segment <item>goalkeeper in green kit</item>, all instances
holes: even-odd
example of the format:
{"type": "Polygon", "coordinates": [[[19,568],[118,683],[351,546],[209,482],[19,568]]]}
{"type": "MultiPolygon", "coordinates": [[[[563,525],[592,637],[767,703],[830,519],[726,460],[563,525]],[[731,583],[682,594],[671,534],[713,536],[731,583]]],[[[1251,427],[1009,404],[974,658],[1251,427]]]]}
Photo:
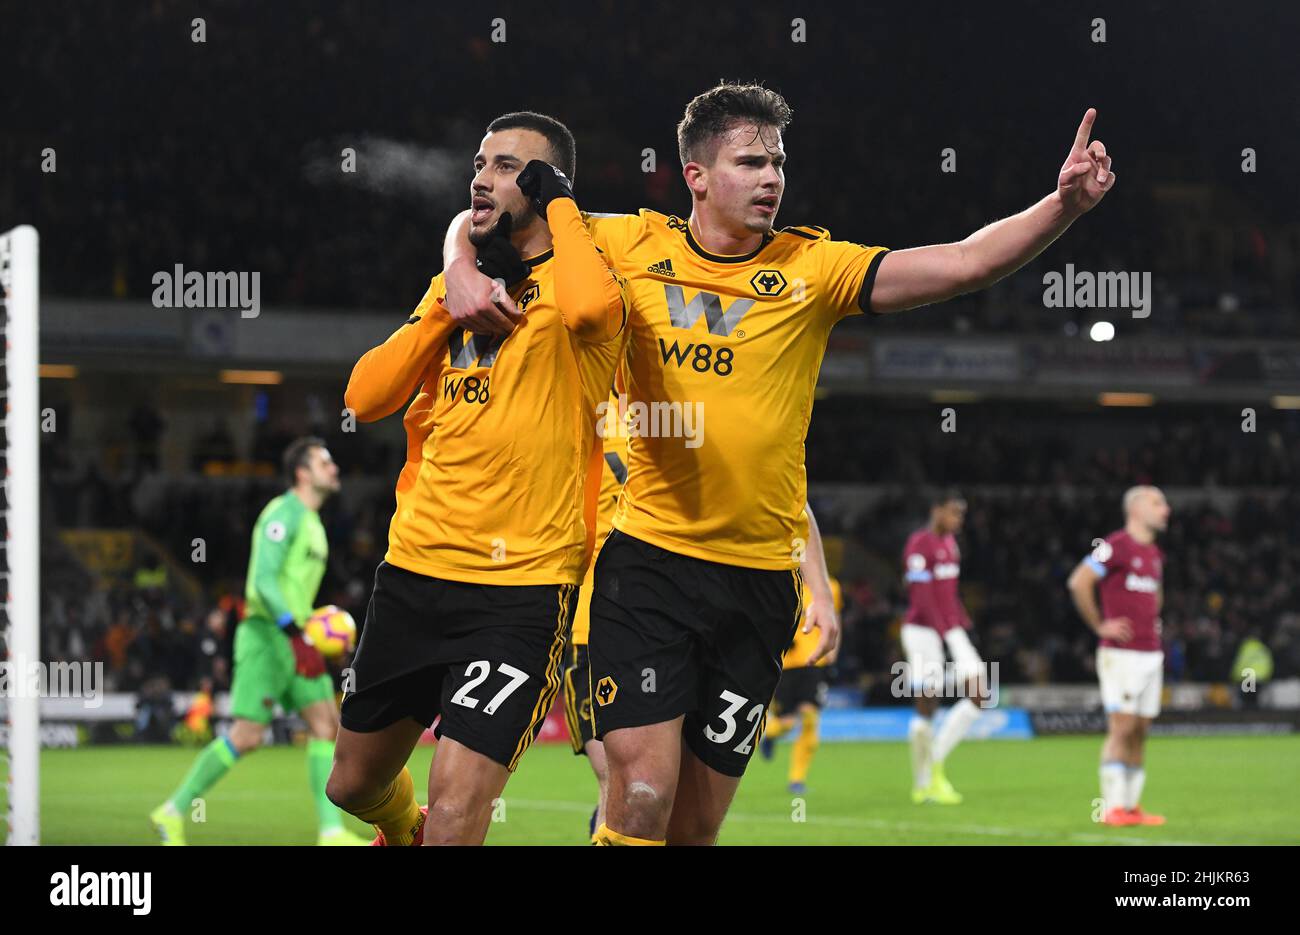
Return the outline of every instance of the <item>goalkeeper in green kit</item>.
{"type": "Polygon", "coordinates": [[[284,465],[292,488],[266,504],[254,527],[245,595],[245,614],[236,631],[231,708],[233,723],[226,737],[217,738],[201,752],[173,795],[149,815],[165,845],[184,845],[184,827],[194,805],[240,758],[258,747],[278,703],[287,712],[297,711],[311,729],[307,747],[308,777],[318,817],[318,845],[369,844],[344,828],[340,811],[325,797],[339,721],[332,679],[326,672],[324,659],[300,629],[311,614],[328,555],[328,541],[317,511],[328,496],[340,489],[338,469],[322,439],[312,437],[296,439],[284,452],[284,465]]]}

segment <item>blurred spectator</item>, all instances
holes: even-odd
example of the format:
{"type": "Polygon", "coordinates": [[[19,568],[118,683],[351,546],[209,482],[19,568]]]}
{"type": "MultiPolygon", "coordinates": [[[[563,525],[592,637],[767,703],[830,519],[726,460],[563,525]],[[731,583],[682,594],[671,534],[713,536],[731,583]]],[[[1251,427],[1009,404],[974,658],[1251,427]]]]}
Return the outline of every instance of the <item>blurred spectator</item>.
{"type": "Polygon", "coordinates": [[[135,470],[137,474],[158,470],[160,463],[159,443],[165,428],[165,422],[157,410],[146,401],[142,399],[130,414],[128,425],[133,436],[136,451],[135,470]]]}
{"type": "MultiPolygon", "coordinates": [[[[981,649],[1006,681],[1092,681],[1095,642],[1077,618],[1063,584],[1094,538],[1117,528],[1124,478],[1095,466],[1117,462],[1112,444],[1088,452],[1086,431],[1030,447],[968,432],[991,472],[959,450],[950,461],[936,454],[929,470],[947,480],[975,478],[983,486],[966,485],[970,509],[962,537],[963,583],[981,649]],[[1012,483],[989,486],[986,479],[1004,467],[1012,483]],[[1037,456],[1058,459],[1053,467],[1034,467],[1037,456]]],[[[68,658],[102,658],[115,687],[133,688],[160,674],[176,689],[192,689],[199,678],[212,678],[220,691],[228,688],[233,632],[240,616],[250,530],[260,508],[282,488],[277,478],[211,479],[189,477],[158,480],[145,512],[130,518],[176,555],[189,556],[196,534],[208,544],[199,579],[207,591],[200,606],[192,608],[168,589],[175,583],[149,570],[161,557],[146,555],[132,584],[111,589],[60,590],[45,599],[46,646],[68,658]]],[[[1168,681],[1224,681],[1247,633],[1253,629],[1273,651],[1278,677],[1300,675],[1300,587],[1297,583],[1300,530],[1292,520],[1300,509],[1300,493],[1257,487],[1188,502],[1176,499],[1169,529],[1159,542],[1167,557],[1163,621],[1168,681]]],[[[898,569],[900,544],[923,517],[923,497],[889,493],[863,511],[819,511],[824,535],[843,537],[860,570],[845,576],[844,646],[838,664],[839,680],[887,696],[891,665],[898,655],[896,626],[906,603],[898,569]]],[[[363,621],[375,567],[385,553],[392,488],[385,480],[328,503],[321,515],[332,546],[317,604],[336,603],[363,621]]],[[[873,445],[910,445],[916,458],[929,460],[930,433],[895,434],[894,415],[884,409],[873,445]]],[[[808,461],[828,466],[821,444],[842,434],[815,432],[809,439],[808,461]]],[[[50,558],[42,572],[50,582],[72,579],[50,558]]],[[[1178,431],[1175,421],[1152,431],[1178,431]]]]}
{"type": "Polygon", "coordinates": [[[226,462],[235,460],[236,456],[235,443],[224,419],[214,419],[210,430],[196,441],[191,462],[193,470],[201,470],[209,462],[226,462]]]}
{"type": "Polygon", "coordinates": [[[1252,630],[1240,644],[1233,666],[1232,678],[1236,681],[1242,703],[1245,707],[1252,708],[1258,707],[1259,693],[1273,676],[1273,657],[1267,646],[1260,637],[1258,630],[1252,630]]]}
{"type": "MultiPolygon", "coordinates": [[[[229,3],[230,21],[248,20],[237,41],[185,42],[191,14],[184,4],[24,4],[5,21],[16,42],[8,63],[25,81],[3,101],[7,160],[28,178],[39,177],[43,148],[60,141],[58,184],[0,184],[0,215],[29,218],[56,249],[43,255],[43,278],[62,294],[149,299],[154,271],[174,268],[260,271],[263,303],[412,308],[437,265],[438,246],[450,214],[466,205],[472,150],[487,122],[504,109],[532,106],[569,123],[579,142],[578,194],[592,211],[683,211],[688,203],[676,165],[673,131],[687,101],[719,75],[760,76],[786,95],[796,115],[785,139],[792,158],[780,221],[824,225],[840,238],[900,247],[954,240],[1047,194],[1080,115],[1069,106],[1070,79],[1035,36],[1071,34],[1077,16],[1069,9],[1037,8],[1031,18],[988,17],[976,8],[945,10],[946,29],[935,31],[926,7],[842,7],[807,46],[790,44],[788,14],[769,3],[711,10],[708,30],[680,30],[692,9],[668,3],[651,22],[629,19],[617,3],[585,8],[583,35],[542,7],[507,3],[501,13],[531,41],[493,44],[479,7],[409,6],[398,29],[363,0],[340,0],[308,17],[295,5],[229,3]],[[879,40],[866,52],[833,43],[842,37],[926,35],[925,44],[879,40]],[[951,146],[960,154],[959,173],[937,172],[941,149],[951,146]],[[979,102],[950,80],[948,75],[978,75],[979,102]],[[986,50],[1009,41],[1032,51],[1020,56],[990,56],[986,50]],[[344,145],[357,152],[356,172],[339,171],[344,145]],[[330,106],[302,107],[304,87],[330,106]],[[439,36],[436,62],[423,53],[429,35],[439,36]],[[1012,139],[998,130],[1009,118],[1024,131],[1012,139]],[[517,74],[549,75],[520,91],[517,74]],[[847,156],[857,169],[827,184],[847,156]],[[641,171],[646,149],[659,155],[653,172],[641,171]],[[843,102],[868,101],[869,120],[843,102]],[[565,49],[565,69],[556,72],[553,49],[565,49]],[[111,62],[112,70],[86,69],[84,62],[111,62]],[[883,81],[901,93],[878,95],[883,81]]],[[[1284,105],[1267,121],[1240,106],[1252,73],[1290,74],[1297,11],[1279,5],[1272,29],[1255,31],[1249,43],[1224,43],[1209,21],[1170,33],[1163,8],[1127,10],[1124,33],[1144,41],[1142,60],[1119,72],[1099,65],[1121,89],[1122,104],[1101,110],[1096,131],[1116,156],[1123,191],[1017,277],[983,293],[906,316],[908,329],[1050,331],[1087,325],[1087,313],[1043,315],[1041,276],[1048,269],[1153,271],[1156,306],[1143,332],[1297,336],[1297,182],[1283,160],[1262,159],[1249,174],[1215,140],[1247,138],[1260,153],[1286,152],[1296,125],[1284,105]],[[1194,123],[1206,131],[1190,142],[1185,131],[1194,123]],[[1216,67],[1188,72],[1194,61],[1213,61],[1216,67]]]]}

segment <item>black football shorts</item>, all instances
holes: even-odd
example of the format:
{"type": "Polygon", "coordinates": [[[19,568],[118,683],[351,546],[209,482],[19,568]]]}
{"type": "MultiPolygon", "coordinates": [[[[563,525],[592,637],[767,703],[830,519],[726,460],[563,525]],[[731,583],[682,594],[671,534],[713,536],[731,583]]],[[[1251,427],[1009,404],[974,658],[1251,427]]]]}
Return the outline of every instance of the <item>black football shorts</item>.
{"type": "Polygon", "coordinates": [[[808,704],[820,708],[824,707],[829,687],[826,677],[827,668],[816,666],[803,666],[784,669],[775,694],[774,705],[780,715],[794,714],[803,705],[808,704]]]}
{"type": "Polygon", "coordinates": [[[594,738],[590,689],[590,673],[587,644],[571,644],[566,649],[566,664],[563,680],[563,695],[566,723],[573,751],[577,755],[585,754],[585,745],[594,738]]]}
{"type": "Polygon", "coordinates": [[[710,768],[729,776],[741,777],[760,737],[766,711],[780,678],[782,656],[801,617],[802,581],[798,570],[761,570],[723,564],[680,555],[613,530],[603,544],[596,565],[588,649],[595,735],[599,739],[612,730],[661,723],[684,715],[683,736],[691,751],[710,768]]]}
{"type": "Polygon", "coordinates": [[[513,770],[535,738],[560,687],[563,651],[576,605],[577,585],[489,585],[437,579],[384,562],[378,566],[371,599],[341,706],[341,726],[354,732],[373,732],[408,717],[428,726],[438,719],[435,735],[451,738],[513,770]]]}

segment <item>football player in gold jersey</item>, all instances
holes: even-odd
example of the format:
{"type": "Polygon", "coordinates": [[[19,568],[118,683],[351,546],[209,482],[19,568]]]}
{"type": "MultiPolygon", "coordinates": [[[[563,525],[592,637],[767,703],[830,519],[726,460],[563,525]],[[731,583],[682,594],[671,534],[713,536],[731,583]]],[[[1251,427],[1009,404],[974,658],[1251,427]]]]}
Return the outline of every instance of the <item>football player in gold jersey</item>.
{"type": "MultiPolygon", "coordinates": [[[[597,806],[592,814],[589,832],[594,839],[595,830],[604,819],[607,768],[603,743],[594,737],[590,675],[587,650],[594,569],[594,564],[589,566],[579,592],[569,645],[566,649],[566,667],[564,672],[563,697],[567,728],[575,755],[585,755],[598,782],[597,806]]],[[[604,461],[596,509],[596,554],[609,531],[613,514],[626,476],[627,434],[620,417],[624,411],[617,388],[604,408],[598,407],[598,432],[602,440],[604,461]]]]}
{"type": "Polygon", "coordinates": [[[512,254],[509,298],[494,284],[503,315],[521,322],[506,335],[474,336],[455,326],[443,307],[443,276],[435,277],[414,315],[383,344],[366,353],[354,368],[344,399],[362,423],[384,418],[406,404],[407,462],[398,480],[387,553],[379,568],[345,698],[328,795],[337,805],[376,826],[385,845],[483,842],[493,803],[538,731],[559,689],[563,649],[594,537],[591,522],[602,450],[595,429],[595,408],[608,397],[621,345],[627,307],[623,285],[598,254],[568,187],[576,159],[573,137],[561,123],[543,115],[517,112],[492,121],[475,158],[471,194],[474,237],[488,255],[512,254]],[[427,821],[422,823],[405,763],[421,734],[437,718],[439,743],[429,776],[427,821]]]}
{"type": "Polygon", "coordinates": [[[769,710],[760,749],[765,759],[772,758],[775,740],[793,730],[797,722],[801,730],[793,745],[788,775],[788,789],[792,794],[801,795],[806,792],[806,781],[814,755],[820,744],[820,712],[825,703],[828,687],[826,669],[834,662],[835,652],[823,654],[814,661],[821,639],[820,633],[814,632],[824,627],[838,628],[838,620],[843,606],[841,585],[829,574],[822,542],[810,505],[807,509],[809,525],[809,542],[802,565],[804,583],[803,602],[807,609],[804,618],[782,660],[782,674],[769,710]]]}
{"type": "MultiPolygon", "coordinates": [[[[773,228],[785,187],[784,133],[793,112],[779,94],[757,85],[723,84],[692,99],[678,128],[679,153],[693,208],[687,220],[643,209],[638,215],[591,218],[592,238],[628,283],[632,299],[626,367],[630,409],[642,408],[647,432],[631,434],[628,479],[596,569],[589,651],[595,697],[596,735],[604,740],[610,771],[606,823],[597,836],[608,844],[713,843],[749,758],[799,612],[799,556],[808,534],[803,446],[829,330],[845,315],[895,313],[986,287],[1029,262],[1108,192],[1116,180],[1104,145],[1089,138],[1096,111],[1086,111],[1053,192],[1026,209],[956,242],[896,251],[833,240],[819,227],[773,228]]],[[[458,221],[448,240],[448,309],[457,320],[473,328],[491,304],[458,221]]],[[[834,650],[840,634],[828,624],[813,661],[834,650]]]]}

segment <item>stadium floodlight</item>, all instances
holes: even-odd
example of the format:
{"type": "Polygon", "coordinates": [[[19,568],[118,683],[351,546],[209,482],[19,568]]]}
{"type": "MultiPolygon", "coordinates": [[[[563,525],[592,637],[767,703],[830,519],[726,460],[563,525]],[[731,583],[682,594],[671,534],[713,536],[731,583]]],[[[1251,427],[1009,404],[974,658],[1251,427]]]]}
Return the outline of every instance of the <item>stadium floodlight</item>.
{"type": "Polygon", "coordinates": [[[3,454],[0,513],[4,527],[0,542],[0,580],[4,617],[0,624],[1,661],[9,671],[3,683],[20,689],[0,696],[4,717],[0,724],[0,766],[4,771],[2,810],[6,844],[31,845],[39,844],[39,696],[25,686],[27,670],[39,662],[39,526],[38,233],[32,226],[21,226],[0,235],[0,289],[5,346],[3,379],[0,384],[5,403],[0,425],[3,454]]]}
{"type": "Polygon", "coordinates": [[[1096,342],[1103,342],[1112,340],[1115,335],[1115,327],[1111,322],[1105,321],[1098,321],[1091,325],[1089,332],[1089,337],[1096,342]]]}

